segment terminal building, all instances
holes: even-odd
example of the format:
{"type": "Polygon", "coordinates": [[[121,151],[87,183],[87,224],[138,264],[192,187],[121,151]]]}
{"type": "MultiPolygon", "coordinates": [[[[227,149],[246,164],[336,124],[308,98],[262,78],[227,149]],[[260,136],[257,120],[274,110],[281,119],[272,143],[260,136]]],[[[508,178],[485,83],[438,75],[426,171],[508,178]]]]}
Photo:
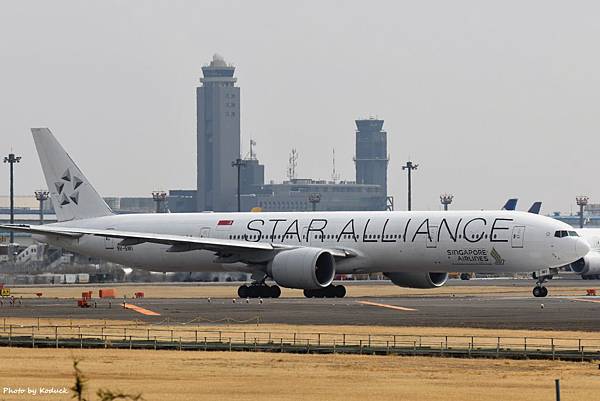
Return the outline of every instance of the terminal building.
{"type": "Polygon", "coordinates": [[[247,194],[242,197],[242,203],[244,210],[251,210],[255,208],[264,212],[297,211],[306,211],[317,210],[321,211],[384,210],[385,206],[385,193],[383,187],[376,185],[357,184],[352,181],[342,181],[338,183],[308,179],[294,179],[283,183],[262,185],[252,194],[247,194]]]}
{"type": "MultiPolygon", "coordinates": [[[[583,224],[585,228],[600,228],[600,203],[595,204],[591,203],[584,207],[583,218],[583,224]]],[[[555,212],[549,216],[551,217],[571,225],[574,227],[578,228],[580,223],[580,217],[579,212],[575,213],[563,214],[559,212],[555,212]]]]}

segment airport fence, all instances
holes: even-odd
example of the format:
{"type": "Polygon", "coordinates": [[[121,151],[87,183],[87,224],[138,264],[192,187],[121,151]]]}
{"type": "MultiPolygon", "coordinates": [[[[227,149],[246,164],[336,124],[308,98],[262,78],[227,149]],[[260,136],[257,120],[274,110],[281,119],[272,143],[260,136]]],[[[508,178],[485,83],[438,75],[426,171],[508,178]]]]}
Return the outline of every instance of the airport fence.
{"type": "Polygon", "coordinates": [[[0,346],[40,348],[44,347],[67,348],[165,349],[178,350],[231,351],[263,351],[297,353],[403,355],[416,355],[455,357],[476,357],[526,359],[553,359],[576,361],[587,361],[600,360],[600,339],[580,338],[432,335],[386,334],[358,334],[323,332],[310,332],[228,329],[203,329],[134,325],[35,325],[22,325],[4,324],[0,329],[0,346]]]}

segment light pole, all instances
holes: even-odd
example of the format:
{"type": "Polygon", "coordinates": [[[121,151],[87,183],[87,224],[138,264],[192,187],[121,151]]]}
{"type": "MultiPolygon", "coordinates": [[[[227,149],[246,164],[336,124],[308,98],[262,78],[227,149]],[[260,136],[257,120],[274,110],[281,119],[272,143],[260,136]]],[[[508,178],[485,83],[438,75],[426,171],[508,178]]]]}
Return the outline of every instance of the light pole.
{"type": "Polygon", "coordinates": [[[237,169],[237,211],[241,213],[241,207],[240,180],[240,171],[241,167],[245,166],[246,162],[240,158],[237,158],[236,160],[232,162],[232,167],[236,167],[237,169]]]}
{"type": "Polygon", "coordinates": [[[316,211],[317,204],[320,202],[321,198],[321,194],[319,193],[311,193],[308,199],[309,201],[312,205],[312,211],[316,211]]]}
{"type": "MultiPolygon", "coordinates": [[[[14,224],[14,163],[20,163],[21,157],[11,153],[6,157],[4,159],[4,163],[9,163],[10,167],[10,224],[14,224]]],[[[10,244],[12,245],[14,242],[14,233],[12,230],[10,233],[10,244]]]]}
{"type": "Polygon", "coordinates": [[[418,164],[413,164],[413,162],[411,161],[407,161],[406,165],[402,166],[403,171],[404,170],[408,170],[408,211],[411,211],[411,199],[412,195],[411,184],[411,174],[412,170],[416,170],[418,168],[418,164]]]}
{"type": "Polygon", "coordinates": [[[583,216],[584,208],[588,205],[589,197],[590,196],[585,195],[581,195],[576,197],[576,202],[579,207],[580,207],[579,216],[579,224],[580,228],[583,228],[584,222],[584,214],[583,216]]]}
{"type": "Polygon", "coordinates": [[[440,195],[440,201],[444,208],[444,212],[448,210],[448,206],[452,203],[454,195],[450,194],[445,193],[445,194],[440,195]]]}
{"type": "Polygon", "coordinates": [[[162,191],[153,191],[152,194],[153,199],[156,203],[156,213],[164,213],[164,206],[163,206],[167,198],[167,196],[166,192],[162,191]]]}
{"type": "Polygon", "coordinates": [[[36,198],[39,202],[39,213],[40,225],[44,224],[44,203],[49,197],[49,192],[44,190],[39,190],[34,192],[36,198]]]}

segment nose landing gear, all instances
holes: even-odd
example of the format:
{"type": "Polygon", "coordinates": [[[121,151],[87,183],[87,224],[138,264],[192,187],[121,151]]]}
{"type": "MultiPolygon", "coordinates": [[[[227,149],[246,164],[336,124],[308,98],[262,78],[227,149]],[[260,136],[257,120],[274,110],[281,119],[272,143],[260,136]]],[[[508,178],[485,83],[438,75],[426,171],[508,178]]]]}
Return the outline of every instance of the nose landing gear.
{"type": "Polygon", "coordinates": [[[548,289],[543,285],[545,281],[552,279],[553,275],[551,274],[547,274],[548,271],[542,271],[533,273],[533,278],[537,279],[536,284],[532,292],[534,297],[546,297],[548,294],[548,289]]]}

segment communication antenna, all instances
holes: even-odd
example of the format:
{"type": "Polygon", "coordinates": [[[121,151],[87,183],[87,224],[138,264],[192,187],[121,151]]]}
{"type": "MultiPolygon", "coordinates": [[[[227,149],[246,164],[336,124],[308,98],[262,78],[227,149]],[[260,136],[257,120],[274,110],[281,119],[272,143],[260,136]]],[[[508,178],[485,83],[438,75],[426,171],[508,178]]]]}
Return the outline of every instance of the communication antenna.
{"type": "Polygon", "coordinates": [[[254,148],[257,144],[255,140],[251,139],[250,138],[250,143],[249,152],[244,156],[244,160],[256,160],[256,154],[254,150],[254,148]]]}
{"type": "Polygon", "coordinates": [[[289,158],[287,172],[287,178],[291,181],[296,179],[296,170],[298,157],[298,153],[294,147],[291,151],[289,158]]]}
{"type": "Polygon", "coordinates": [[[333,154],[332,156],[333,166],[331,178],[334,184],[339,180],[340,176],[340,174],[336,172],[335,155],[335,148],[333,148],[333,154]]]}

